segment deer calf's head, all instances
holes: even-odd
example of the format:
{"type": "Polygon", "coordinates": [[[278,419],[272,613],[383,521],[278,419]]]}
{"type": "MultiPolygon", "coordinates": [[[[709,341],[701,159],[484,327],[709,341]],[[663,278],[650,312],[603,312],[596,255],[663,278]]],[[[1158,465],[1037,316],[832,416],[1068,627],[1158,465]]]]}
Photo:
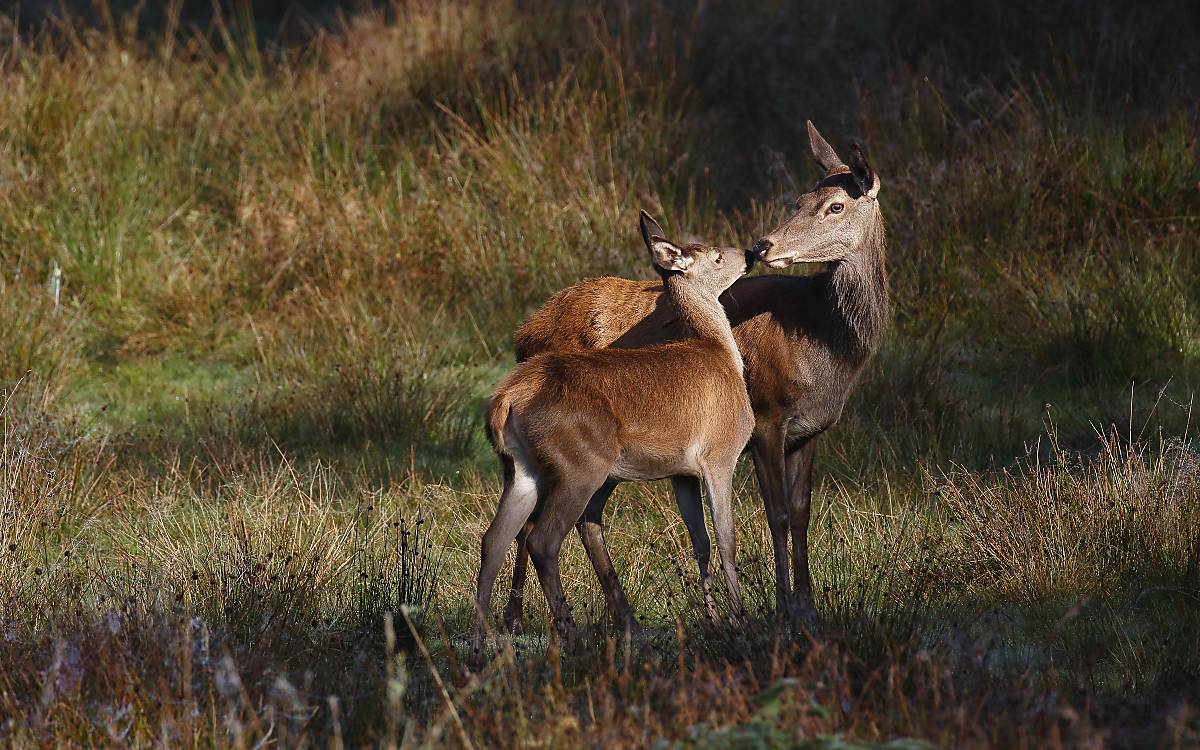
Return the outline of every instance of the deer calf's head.
{"type": "Polygon", "coordinates": [[[655,268],[665,281],[672,275],[678,275],[714,296],[718,296],[752,268],[755,255],[739,248],[707,246],[698,244],[691,244],[681,247],[665,239],[663,230],[650,215],[642,211],[640,217],[641,232],[655,268]]]}
{"type": "Polygon", "coordinates": [[[850,164],[843,162],[809,121],[807,127],[813,156],[825,171],[824,176],[812,190],[801,195],[796,204],[796,211],[778,227],[755,243],[754,251],[763,262],[774,268],[781,268],[797,262],[828,262],[842,260],[862,244],[863,238],[877,220],[878,205],[876,200],[880,187],[880,181],[857,146],[852,147],[850,164]]]}

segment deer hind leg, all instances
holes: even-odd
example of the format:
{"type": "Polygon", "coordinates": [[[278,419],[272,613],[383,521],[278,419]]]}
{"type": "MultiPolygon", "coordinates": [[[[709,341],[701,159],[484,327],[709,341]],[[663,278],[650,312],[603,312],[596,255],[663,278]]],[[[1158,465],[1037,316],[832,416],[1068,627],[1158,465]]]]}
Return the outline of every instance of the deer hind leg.
{"type": "Polygon", "coordinates": [[[688,476],[671,477],[675,498],[682,518],[689,533],[699,573],[707,614],[714,622],[720,619],[713,591],[709,567],[711,550],[710,538],[706,530],[699,478],[688,476]]]}
{"type": "Polygon", "coordinates": [[[529,552],[560,635],[565,643],[570,644],[575,641],[576,627],[562,587],[559,566],[559,557],[561,546],[569,530],[583,514],[591,497],[607,481],[607,472],[586,478],[573,471],[569,478],[560,479],[547,495],[544,507],[536,525],[526,540],[529,552]]]}
{"type": "Polygon", "coordinates": [[[704,467],[704,480],[708,491],[709,501],[717,543],[721,556],[721,563],[731,603],[738,617],[744,616],[745,610],[735,565],[736,559],[736,544],[732,505],[732,482],[737,458],[736,453],[732,460],[719,465],[704,467]]]}
{"type": "MultiPolygon", "coordinates": [[[[617,597],[627,603],[627,599],[613,571],[611,560],[603,539],[601,518],[604,506],[616,485],[605,483],[592,498],[584,517],[586,523],[589,519],[589,515],[593,506],[598,504],[599,509],[595,516],[596,524],[578,528],[585,548],[603,587],[608,579],[615,583],[617,597]]],[[[517,537],[517,549],[510,592],[504,615],[505,628],[516,635],[523,631],[523,595],[527,574],[529,559],[527,540],[529,534],[533,529],[533,523],[527,522],[517,537]]],[[[637,624],[635,620],[625,618],[614,604],[606,586],[605,593],[616,622],[630,622],[636,630],[637,624]]]]}
{"type": "Polygon", "coordinates": [[[520,634],[523,630],[523,595],[527,574],[529,559],[527,544],[527,538],[533,527],[533,522],[527,522],[518,534],[516,540],[517,551],[513,569],[512,579],[509,597],[504,613],[503,619],[506,630],[514,634],[520,634]]]}
{"type": "Polygon", "coordinates": [[[534,473],[518,458],[503,456],[505,483],[496,514],[484,535],[481,544],[481,559],[475,603],[477,617],[472,642],[472,656],[477,661],[482,659],[485,635],[490,609],[490,601],[495,580],[508,548],[516,535],[533,512],[537,503],[537,481],[534,473]]]}
{"type": "Polygon", "coordinates": [[[813,594],[808,553],[808,533],[811,511],[812,471],[816,440],[814,436],[803,441],[788,453],[786,462],[789,494],[788,512],[792,544],[792,559],[794,576],[793,597],[794,614],[810,622],[815,620],[816,612],[813,594]]]}
{"type": "Polygon", "coordinates": [[[617,481],[609,479],[592,496],[581,518],[576,525],[585,549],[600,582],[615,626],[627,632],[635,633],[640,630],[632,608],[618,578],[603,536],[603,514],[606,502],[617,485],[617,481]]]}
{"type": "Polygon", "coordinates": [[[783,486],[785,471],[782,432],[753,437],[750,443],[757,481],[762,495],[771,536],[775,568],[776,615],[783,618],[789,612],[792,600],[789,570],[788,531],[788,508],[783,486]]]}

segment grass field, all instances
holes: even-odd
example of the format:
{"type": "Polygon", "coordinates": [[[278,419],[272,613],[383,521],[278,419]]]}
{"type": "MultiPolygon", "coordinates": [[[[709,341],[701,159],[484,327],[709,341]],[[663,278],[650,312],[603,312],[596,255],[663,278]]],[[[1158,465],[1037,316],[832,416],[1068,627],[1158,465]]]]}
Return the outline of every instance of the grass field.
{"type": "Polygon", "coordinates": [[[610,4],[413,1],[263,19],[241,4],[216,14],[177,2],[136,15],[100,5],[61,20],[0,20],[0,744],[8,746],[645,746],[682,748],[1183,747],[1200,745],[1200,453],[1194,399],[1200,376],[1200,16],[1190,4],[923,2],[905,10],[879,1],[833,10],[777,2],[610,4]],[[777,223],[818,174],[807,155],[806,117],[838,147],[859,141],[881,177],[894,307],[892,329],[841,420],[819,446],[812,544],[820,623],[810,631],[775,624],[768,530],[748,460],[737,476],[738,558],[752,611],[749,622],[718,628],[704,621],[685,531],[664,483],[621,486],[610,506],[607,540],[649,637],[629,643],[608,628],[599,587],[577,540],[564,549],[564,581],[586,633],[574,649],[559,648],[534,583],[527,590],[527,635],[495,638],[496,659],[478,675],[462,669],[480,541],[501,483],[481,428],[483,398],[512,363],[511,331],[555,290],[595,274],[650,277],[635,220],[645,207],[677,238],[745,245],[777,223]]]}

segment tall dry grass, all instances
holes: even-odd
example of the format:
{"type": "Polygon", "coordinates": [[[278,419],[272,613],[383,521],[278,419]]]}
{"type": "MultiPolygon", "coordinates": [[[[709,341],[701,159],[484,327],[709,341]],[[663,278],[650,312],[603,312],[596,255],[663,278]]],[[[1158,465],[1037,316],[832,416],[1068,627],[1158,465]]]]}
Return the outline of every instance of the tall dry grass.
{"type": "MultiPolygon", "coordinates": [[[[1172,441],[1149,453],[1112,439],[1093,459],[1058,454],[1055,462],[989,475],[924,467],[938,493],[883,478],[878,485],[827,484],[812,543],[824,620],[815,632],[780,630],[769,614],[768,537],[750,487],[742,486],[738,529],[750,598],[764,608],[739,628],[705,625],[690,572],[663,578],[662,568],[690,571],[689,549],[665,491],[630,493],[613,516],[611,541],[652,638],[625,645],[598,618],[577,651],[546,650],[547,614],[536,597],[527,618],[534,635],[513,642],[499,638],[495,663],[475,678],[460,671],[457,653],[473,618],[468,605],[478,538],[498,487],[492,478],[464,478],[454,487],[418,480],[380,488],[369,472],[251,452],[219,464],[176,465],[165,477],[99,470],[119,448],[58,442],[38,403],[7,400],[4,465],[6,515],[4,569],[3,706],[22,721],[4,730],[14,744],[171,741],[191,745],[316,741],[374,742],[395,731],[422,742],[461,741],[447,698],[475,744],[518,744],[546,734],[564,744],[587,736],[636,746],[664,736],[699,742],[759,736],[774,742],[837,732],[866,740],[915,735],[939,744],[1042,745],[1152,736],[1181,743],[1196,729],[1176,697],[1200,662],[1188,633],[1195,623],[1192,538],[1200,496],[1196,450],[1172,441]],[[1168,700],[1145,731],[1122,708],[1129,689],[1168,700]],[[403,605],[433,657],[427,662],[399,613],[403,605]],[[433,679],[433,669],[450,688],[444,697],[433,679]]],[[[582,550],[567,551],[568,596],[577,604],[600,605],[582,550]]]]}

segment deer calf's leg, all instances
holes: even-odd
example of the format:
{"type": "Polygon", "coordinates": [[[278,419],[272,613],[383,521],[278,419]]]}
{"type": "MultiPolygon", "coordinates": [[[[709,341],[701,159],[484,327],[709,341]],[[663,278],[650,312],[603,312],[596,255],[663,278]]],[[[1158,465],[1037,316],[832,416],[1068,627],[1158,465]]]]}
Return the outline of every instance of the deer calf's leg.
{"type": "Polygon", "coordinates": [[[618,483],[610,479],[591,497],[581,519],[577,522],[576,526],[587,554],[597,575],[605,595],[610,614],[616,627],[634,633],[640,629],[626,595],[619,581],[603,536],[603,513],[606,502],[618,483]]]}
{"type": "Polygon", "coordinates": [[[506,630],[514,634],[520,634],[523,630],[523,595],[527,574],[529,559],[527,544],[527,538],[534,525],[527,522],[517,536],[516,541],[517,549],[514,564],[510,592],[503,619],[506,630]]]}
{"type": "Polygon", "coordinates": [[[561,636],[566,643],[571,643],[575,640],[576,627],[562,587],[559,568],[559,557],[561,546],[569,530],[582,515],[592,495],[603,485],[607,478],[606,473],[593,482],[587,482],[577,477],[572,481],[564,480],[549,493],[537,523],[527,540],[530,557],[538,574],[543,591],[561,636]]]}
{"type": "Polygon", "coordinates": [[[481,542],[481,558],[475,605],[477,616],[472,646],[475,659],[481,659],[490,608],[491,594],[498,571],[509,546],[536,506],[537,496],[537,486],[532,474],[520,462],[506,457],[505,474],[505,484],[495,516],[481,542]]]}
{"type": "Polygon", "coordinates": [[[710,506],[717,543],[721,556],[721,562],[731,603],[738,617],[744,616],[745,610],[735,565],[736,559],[736,544],[732,506],[732,481],[736,460],[736,456],[733,464],[713,467],[705,471],[705,483],[708,490],[710,506]]]}

